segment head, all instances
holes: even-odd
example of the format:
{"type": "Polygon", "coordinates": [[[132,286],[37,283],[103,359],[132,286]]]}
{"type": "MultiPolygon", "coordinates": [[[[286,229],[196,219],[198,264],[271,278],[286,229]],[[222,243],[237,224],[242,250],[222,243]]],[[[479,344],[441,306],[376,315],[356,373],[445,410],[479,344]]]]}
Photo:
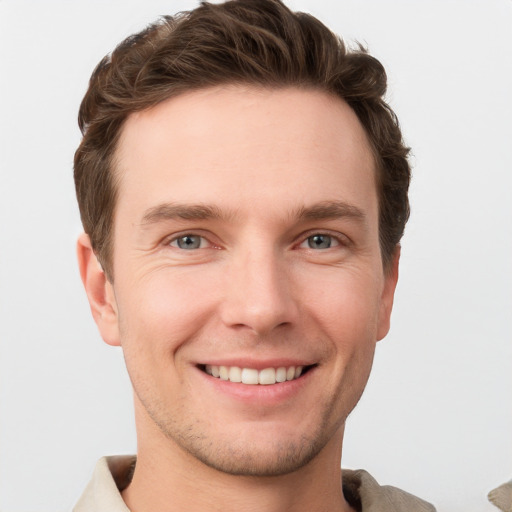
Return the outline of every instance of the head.
{"type": "Polygon", "coordinates": [[[117,199],[116,148],[125,122],[133,113],[142,111],[183,93],[225,84],[243,84],[277,89],[287,87],[319,90],[339,97],[352,108],[364,128],[375,160],[379,211],[379,236],[384,268],[388,269],[401,238],[409,215],[408,190],[410,179],[410,168],[407,160],[408,148],[404,146],[397,119],[383,98],[386,91],[386,74],[381,64],[361,47],[351,50],[323,24],[308,14],[292,12],[278,0],[237,0],[218,5],[204,3],[195,10],[172,17],[166,16],[143,31],[128,38],[100,62],[94,72],[79,112],[79,125],[84,137],[75,155],[75,184],[83,226],[108,277],[113,280],[112,253],[113,222],[117,199]]]}
{"type": "Polygon", "coordinates": [[[409,168],[396,119],[383,100],[385,75],[381,65],[361,49],[350,51],[314,17],[292,13],[277,0],[239,0],[218,5],[202,4],[197,10],[163,20],[122,43],[95,71],[79,114],[84,137],[75,157],[75,179],[86,234],[78,245],[81,271],[96,322],[106,343],[122,346],[135,393],[139,450],[151,445],[154,453],[170,450],[230,474],[275,475],[292,472],[325,454],[339,454],[343,424],[364,389],[372,364],[375,343],[387,333],[397,275],[398,245],[408,213],[409,168]]]}

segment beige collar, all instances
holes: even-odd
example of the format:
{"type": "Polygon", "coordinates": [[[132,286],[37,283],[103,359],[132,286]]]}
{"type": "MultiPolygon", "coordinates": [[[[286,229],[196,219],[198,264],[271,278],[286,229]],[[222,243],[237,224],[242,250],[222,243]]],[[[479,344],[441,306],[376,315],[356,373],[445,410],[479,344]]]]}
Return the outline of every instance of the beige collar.
{"type": "MultiPolygon", "coordinates": [[[[123,500],[120,493],[129,483],[131,479],[136,460],[136,456],[115,456],[111,457],[104,457],[98,461],[92,478],[72,512],[130,512],[123,500]]],[[[343,491],[346,498],[353,507],[364,512],[435,512],[435,508],[428,503],[406,492],[391,486],[380,486],[370,474],[363,470],[343,470],[343,491]]]]}

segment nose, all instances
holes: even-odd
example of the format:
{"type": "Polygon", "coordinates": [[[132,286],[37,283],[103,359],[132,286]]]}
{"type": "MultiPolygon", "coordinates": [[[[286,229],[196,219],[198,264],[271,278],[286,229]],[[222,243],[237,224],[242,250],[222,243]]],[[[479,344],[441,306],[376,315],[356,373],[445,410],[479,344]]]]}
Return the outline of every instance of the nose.
{"type": "Polygon", "coordinates": [[[293,293],[293,280],[283,258],[279,258],[273,250],[255,249],[249,250],[232,261],[226,276],[225,294],[221,306],[221,319],[226,326],[239,329],[247,329],[260,336],[268,334],[277,328],[293,324],[298,318],[298,306],[293,293]]]}

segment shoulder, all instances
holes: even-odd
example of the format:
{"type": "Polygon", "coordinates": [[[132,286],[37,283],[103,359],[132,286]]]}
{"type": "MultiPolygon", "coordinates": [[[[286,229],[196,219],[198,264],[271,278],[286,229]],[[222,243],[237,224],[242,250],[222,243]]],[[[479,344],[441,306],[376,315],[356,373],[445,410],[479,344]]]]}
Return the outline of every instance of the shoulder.
{"type": "Polygon", "coordinates": [[[347,499],[352,506],[356,506],[363,512],[435,512],[434,506],[427,502],[413,495],[395,487],[386,485],[382,486],[367,472],[363,470],[347,470],[343,469],[343,491],[347,499]]]}
{"type": "Polygon", "coordinates": [[[101,458],[97,463],[92,478],[72,512],[129,512],[122,498],[120,493],[128,484],[131,478],[136,460],[136,456],[113,456],[101,458]]]}

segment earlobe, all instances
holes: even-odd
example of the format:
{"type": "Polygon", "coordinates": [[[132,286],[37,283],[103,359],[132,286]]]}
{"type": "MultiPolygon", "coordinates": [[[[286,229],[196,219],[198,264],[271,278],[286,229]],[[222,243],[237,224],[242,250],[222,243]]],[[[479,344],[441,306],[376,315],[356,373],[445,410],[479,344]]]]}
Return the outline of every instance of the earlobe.
{"type": "Polygon", "coordinates": [[[77,245],[77,256],[81,278],[87,295],[93,317],[97,325],[103,339],[107,344],[116,346],[120,345],[117,307],[113,287],[107,278],[92,248],[89,236],[84,233],[78,238],[77,245]]]}
{"type": "Polygon", "coordinates": [[[385,279],[381,299],[378,324],[377,341],[379,341],[385,337],[389,331],[390,327],[390,319],[392,310],[395,291],[398,279],[399,272],[400,246],[397,246],[393,255],[389,268],[385,270],[384,279],[385,279]]]}

